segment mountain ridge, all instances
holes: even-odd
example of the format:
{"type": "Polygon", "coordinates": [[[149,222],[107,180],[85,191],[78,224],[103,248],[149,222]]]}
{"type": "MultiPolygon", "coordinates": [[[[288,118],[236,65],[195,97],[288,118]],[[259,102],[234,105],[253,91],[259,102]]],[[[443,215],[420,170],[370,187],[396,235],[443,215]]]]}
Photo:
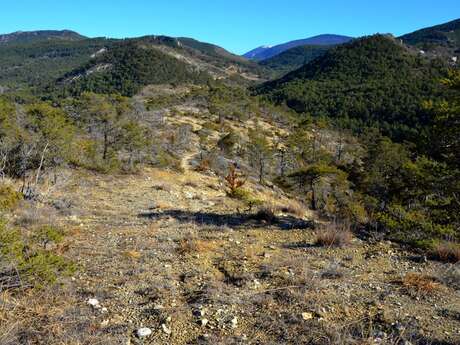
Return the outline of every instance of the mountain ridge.
{"type": "Polygon", "coordinates": [[[456,63],[460,57],[460,19],[456,19],[445,23],[429,27],[423,28],[399,37],[405,44],[415,47],[423,54],[427,55],[430,57],[440,57],[453,63],[456,63]]]}
{"type": "Polygon", "coordinates": [[[23,43],[44,40],[60,39],[61,40],[74,41],[87,39],[88,38],[72,30],[65,29],[63,30],[47,30],[25,31],[18,31],[4,34],[0,34],[0,44],[23,43]]]}
{"type": "Polygon", "coordinates": [[[352,37],[340,35],[332,34],[323,34],[307,38],[295,40],[287,42],[273,46],[261,46],[241,55],[251,60],[255,60],[259,61],[268,59],[277,55],[287,50],[298,46],[309,45],[316,45],[320,46],[327,45],[335,45],[342,44],[348,42],[353,39],[352,37]]]}
{"type": "Polygon", "coordinates": [[[299,113],[306,113],[351,119],[363,127],[372,123],[386,128],[387,134],[395,138],[401,138],[409,134],[417,126],[429,120],[423,117],[422,102],[435,93],[438,83],[443,76],[445,65],[439,65],[439,61],[427,59],[415,53],[397,40],[387,35],[373,35],[354,40],[350,43],[338,46],[328,51],[320,58],[316,59],[279,79],[265,83],[256,88],[256,92],[267,96],[278,104],[285,104],[299,113]]]}

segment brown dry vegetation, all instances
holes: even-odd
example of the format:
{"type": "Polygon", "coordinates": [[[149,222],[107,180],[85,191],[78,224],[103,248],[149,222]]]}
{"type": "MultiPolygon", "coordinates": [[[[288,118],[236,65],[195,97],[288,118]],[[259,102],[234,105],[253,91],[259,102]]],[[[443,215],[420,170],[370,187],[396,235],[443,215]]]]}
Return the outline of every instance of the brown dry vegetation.
{"type": "Polygon", "coordinates": [[[322,229],[318,230],[316,235],[316,239],[315,243],[320,246],[333,247],[341,247],[346,246],[350,244],[352,239],[352,234],[348,227],[344,224],[332,223],[322,227],[322,229]]]}
{"type": "Polygon", "coordinates": [[[453,262],[455,263],[460,261],[460,245],[456,243],[446,242],[442,242],[444,243],[437,244],[434,249],[434,256],[438,259],[445,262],[453,262]]]}
{"type": "Polygon", "coordinates": [[[406,274],[402,280],[402,284],[405,288],[409,289],[413,289],[422,294],[431,294],[436,292],[441,289],[441,284],[434,278],[428,275],[417,273],[411,273],[406,274]]]}
{"type": "MultiPolygon", "coordinates": [[[[270,188],[258,189],[257,196],[270,201],[268,209],[277,218],[270,223],[263,217],[248,217],[235,211],[245,202],[227,197],[219,178],[188,171],[183,174],[157,169],[145,169],[137,175],[106,176],[76,170],[66,186],[50,195],[51,199],[71,198],[73,206],[66,212],[54,212],[54,222],[66,228],[68,248],[64,255],[79,264],[79,270],[74,276],[63,280],[60,285],[39,290],[3,292],[1,296],[0,329],[2,344],[139,344],[309,344],[399,344],[402,340],[421,345],[443,340],[445,344],[455,344],[460,340],[458,310],[460,299],[450,280],[433,280],[428,278],[445,269],[444,263],[416,261],[404,250],[387,242],[371,244],[353,238],[353,245],[338,247],[329,244],[345,242],[334,237],[323,246],[315,246],[317,235],[311,227],[299,226],[299,219],[282,208],[290,201],[280,194],[276,205],[270,188]],[[154,333],[141,342],[134,333],[140,327],[150,327],[154,333]],[[87,304],[88,298],[98,298],[102,309],[95,309],[87,304]],[[397,272],[404,277],[404,289],[393,281],[397,272]],[[424,293],[441,289],[443,293],[424,293]]],[[[325,229],[337,231],[337,225],[330,225],[325,229]]]]}

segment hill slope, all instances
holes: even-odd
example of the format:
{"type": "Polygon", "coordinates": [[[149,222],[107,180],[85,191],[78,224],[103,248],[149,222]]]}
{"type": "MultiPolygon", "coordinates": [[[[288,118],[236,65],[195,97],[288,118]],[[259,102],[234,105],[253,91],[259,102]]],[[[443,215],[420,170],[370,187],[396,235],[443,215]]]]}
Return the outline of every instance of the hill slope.
{"type": "Polygon", "coordinates": [[[440,25],[426,28],[404,35],[399,38],[405,43],[414,46],[425,51],[425,52],[450,58],[460,56],[460,18],[440,25]]]}
{"type": "Polygon", "coordinates": [[[328,51],[323,57],[319,58],[278,80],[264,84],[257,88],[257,93],[264,94],[278,103],[285,103],[298,112],[307,112],[316,115],[325,115],[344,118],[356,128],[368,125],[377,125],[393,136],[400,139],[412,131],[416,134],[415,127],[422,126],[427,121],[421,108],[422,101],[436,94],[437,81],[442,73],[444,67],[436,61],[430,61],[414,54],[390,37],[379,35],[360,39],[328,51]]]}
{"type": "Polygon", "coordinates": [[[18,31],[13,33],[0,35],[0,44],[19,43],[33,42],[47,40],[53,40],[58,39],[68,41],[75,41],[87,38],[73,31],[67,30],[63,30],[59,31],[55,30],[41,30],[39,31],[18,31]]]}
{"type": "Polygon", "coordinates": [[[297,69],[315,59],[323,55],[334,46],[324,46],[314,45],[305,45],[296,47],[295,47],[285,51],[280,54],[265,60],[258,63],[265,67],[269,68],[278,76],[280,76],[297,69]]]}
{"type": "Polygon", "coordinates": [[[273,47],[263,46],[255,49],[243,55],[245,57],[249,59],[259,61],[267,59],[277,55],[287,50],[298,46],[311,45],[327,45],[325,46],[342,44],[348,42],[353,39],[351,37],[338,35],[324,34],[304,39],[292,41],[274,46],[273,47]]]}
{"type": "Polygon", "coordinates": [[[94,54],[111,46],[115,41],[101,38],[102,39],[88,39],[73,41],[58,39],[49,39],[36,41],[20,42],[11,42],[0,46],[0,85],[13,87],[28,86],[37,86],[52,82],[61,76],[89,61],[94,54]]]}
{"type": "MultiPolygon", "coordinates": [[[[208,74],[215,79],[235,79],[241,82],[247,82],[259,79],[259,76],[266,74],[264,68],[239,56],[234,55],[220,47],[207,43],[200,42],[190,38],[175,38],[163,36],[148,36],[140,38],[121,40],[100,38],[84,39],[80,35],[68,32],[61,32],[41,31],[34,35],[27,33],[26,35],[18,34],[4,39],[9,43],[0,44],[0,85],[16,88],[24,86],[33,86],[40,87],[44,85],[53,84],[57,79],[61,80],[76,77],[80,74],[93,74],[96,70],[91,68],[101,63],[101,57],[108,51],[110,56],[111,48],[119,50],[108,59],[125,56],[119,54],[121,45],[127,48],[126,42],[133,42],[139,47],[148,47],[156,50],[155,54],[156,58],[144,59],[143,63],[154,66],[141,66],[137,64],[144,72],[138,70],[138,74],[144,74],[146,69],[162,68],[157,57],[161,55],[175,60],[166,59],[170,62],[178,60],[183,64],[189,65],[186,69],[191,71],[208,74]],[[66,40],[62,37],[71,37],[66,40]],[[60,34],[62,38],[56,38],[60,34]]],[[[181,80],[172,76],[171,82],[181,80]]],[[[133,57],[128,57],[128,61],[133,62],[133,57]]],[[[117,65],[126,64],[121,60],[117,65]]],[[[159,70],[157,74],[161,74],[165,71],[159,70]]],[[[161,76],[155,80],[163,80],[161,76]]]]}
{"type": "Polygon", "coordinates": [[[143,86],[150,84],[179,83],[200,83],[209,80],[209,74],[195,70],[186,63],[150,46],[134,41],[119,42],[106,51],[79,68],[67,74],[60,80],[64,87],[73,94],[88,91],[100,93],[118,93],[129,96],[134,95],[143,86]]]}

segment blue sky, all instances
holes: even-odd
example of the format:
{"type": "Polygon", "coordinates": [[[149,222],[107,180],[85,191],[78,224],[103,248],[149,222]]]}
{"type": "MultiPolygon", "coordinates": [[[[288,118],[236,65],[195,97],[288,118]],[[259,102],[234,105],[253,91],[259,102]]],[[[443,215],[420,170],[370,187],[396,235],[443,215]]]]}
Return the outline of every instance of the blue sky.
{"type": "Polygon", "coordinates": [[[261,45],[271,45],[324,33],[331,33],[358,36],[375,33],[392,33],[398,35],[424,27],[446,22],[460,17],[460,0],[337,0],[321,1],[299,0],[154,0],[20,0],[8,1],[1,2],[0,19],[0,32],[5,33],[20,30],[57,29],[71,29],[88,36],[129,37],[151,34],[161,34],[173,36],[186,36],[217,44],[233,52],[240,54],[261,45]]]}

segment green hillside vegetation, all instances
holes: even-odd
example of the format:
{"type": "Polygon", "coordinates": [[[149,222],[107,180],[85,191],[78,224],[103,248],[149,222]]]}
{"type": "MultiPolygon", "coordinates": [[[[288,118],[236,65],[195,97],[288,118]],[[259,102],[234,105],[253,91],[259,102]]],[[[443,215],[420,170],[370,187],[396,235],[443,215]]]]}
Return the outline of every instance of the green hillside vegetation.
{"type": "Polygon", "coordinates": [[[4,34],[0,35],[0,45],[10,44],[27,43],[31,43],[41,41],[51,40],[74,41],[82,40],[87,38],[73,31],[69,30],[41,30],[39,31],[20,31],[8,34],[4,34]]]}
{"type": "Polygon", "coordinates": [[[412,53],[393,39],[387,36],[377,35],[356,40],[349,44],[337,47],[329,51],[321,58],[315,60],[280,79],[262,85],[256,89],[256,93],[263,95],[278,104],[285,104],[299,113],[307,113],[317,116],[327,116],[340,120],[343,124],[354,129],[376,126],[386,134],[397,140],[418,136],[423,132],[423,127],[430,121],[422,107],[422,101],[439,96],[438,80],[444,75],[446,70],[443,64],[437,60],[429,61],[412,53]]]}
{"type": "Polygon", "coordinates": [[[460,49],[460,19],[459,19],[443,24],[419,30],[409,34],[404,35],[400,37],[406,44],[413,45],[426,50],[431,50],[441,46],[457,50],[460,49]]]}
{"type": "Polygon", "coordinates": [[[266,69],[253,62],[232,54],[220,47],[188,38],[175,38],[164,36],[147,36],[133,39],[119,40],[101,38],[89,39],[70,37],[57,38],[49,32],[39,32],[33,39],[17,38],[9,38],[8,43],[0,44],[0,86],[15,89],[33,87],[38,93],[45,94],[50,92],[62,94],[79,92],[84,90],[89,91],[117,92],[127,95],[133,95],[142,85],[162,83],[203,82],[211,74],[215,77],[232,79],[236,82],[246,82],[241,74],[246,73],[254,77],[268,75],[266,69]],[[80,79],[70,87],[67,83],[58,83],[73,78],[80,79]],[[66,86],[66,92],[55,86],[56,82],[62,86],[66,86]],[[102,65],[106,65],[103,72],[97,68],[102,65]],[[109,63],[113,67],[107,70],[109,63]],[[47,91],[42,92],[45,86],[47,91]]]}
{"type": "Polygon", "coordinates": [[[292,48],[273,57],[259,62],[260,65],[268,68],[274,72],[278,77],[295,70],[317,58],[324,55],[333,46],[324,46],[306,45],[292,48]]]}
{"type": "Polygon", "coordinates": [[[205,72],[195,71],[187,64],[152,47],[133,41],[126,41],[117,44],[107,51],[81,67],[64,76],[61,80],[65,93],[79,94],[85,91],[100,93],[118,93],[127,96],[131,96],[138,92],[143,85],[154,84],[203,83],[210,78],[205,72]]]}
{"type": "Polygon", "coordinates": [[[22,43],[14,42],[3,45],[0,45],[0,85],[15,88],[19,86],[38,86],[52,82],[63,75],[71,71],[88,62],[93,54],[104,48],[111,46],[114,41],[105,39],[89,39],[72,41],[59,39],[46,39],[22,43]]]}

